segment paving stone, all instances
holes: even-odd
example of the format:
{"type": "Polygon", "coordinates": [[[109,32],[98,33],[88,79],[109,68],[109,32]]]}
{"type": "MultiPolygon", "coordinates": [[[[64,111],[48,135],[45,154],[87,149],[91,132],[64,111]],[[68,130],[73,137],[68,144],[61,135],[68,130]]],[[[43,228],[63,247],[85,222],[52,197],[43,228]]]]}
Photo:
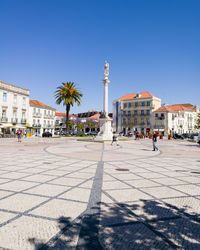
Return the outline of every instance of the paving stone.
{"type": "Polygon", "coordinates": [[[123,250],[134,249],[140,249],[144,250],[155,249],[170,250],[170,246],[166,243],[158,236],[142,224],[135,224],[133,225],[126,225],[118,227],[101,227],[99,235],[100,241],[104,249],[114,250],[119,249],[123,250]]]}
{"type": "Polygon", "coordinates": [[[32,188],[25,192],[28,193],[42,195],[48,196],[50,197],[58,195],[63,192],[68,190],[69,189],[71,188],[69,187],[68,187],[60,185],[43,184],[41,185],[40,185],[36,187],[32,188]]]}
{"type": "Polygon", "coordinates": [[[184,250],[191,249],[199,249],[200,247],[200,237],[199,233],[200,227],[200,223],[192,221],[192,220],[181,218],[183,219],[170,220],[157,223],[152,223],[152,227],[153,225],[161,234],[165,234],[166,237],[177,246],[184,250]]]}
{"type": "MultiPolygon", "coordinates": [[[[16,214],[8,212],[2,211],[0,211],[0,226],[3,222],[4,223],[13,218],[16,217],[16,214]]],[[[0,240],[0,244],[1,246],[1,242],[0,240]]]]}
{"type": "Polygon", "coordinates": [[[36,185],[36,183],[26,182],[28,181],[22,181],[14,180],[14,181],[6,183],[0,185],[0,188],[3,189],[13,191],[22,191],[32,187],[36,185]]]}
{"type": "Polygon", "coordinates": [[[75,219],[78,216],[86,209],[87,206],[88,205],[83,203],[71,201],[67,201],[56,199],[54,199],[43,205],[37,208],[30,212],[30,214],[32,214],[47,217],[55,219],[59,219],[61,217],[65,217],[71,220],[75,219]]]}
{"type": "Polygon", "coordinates": [[[2,200],[0,200],[0,209],[3,209],[11,211],[23,212],[26,210],[30,209],[35,206],[41,203],[47,199],[45,198],[40,197],[36,196],[23,194],[16,194],[2,200]]]}
{"type": "Polygon", "coordinates": [[[117,201],[119,202],[134,201],[140,200],[143,199],[152,199],[152,196],[146,194],[136,189],[125,189],[121,190],[110,190],[106,192],[117,201]]]}
{"type": "Polygon", "coordinates": [[[87,203],[88,202],[91,190],[87,189],[75,188],[71,190],[70,190],[63,194],[58,197],[61,198],[73,200],[82,201],[87,203]]]}
{"type": "Polygon", "coordinates": [[[141,188],[141,190],[142,190],[150,195],[151,195],[156,198],[168,198],[173,197],[186,196],[185,194],[168,187],[155,187],[151,188],[141,188]]]}
{"type": "Polygon", "coordinates": [[[59,231],[59,226],[57,222],[56,221],[52,221],[36,218],[31,217],[23,216],[0,228],[0,236],[1,234],[0,242],[0,246],[1,248],[10,249],[22,250],[29,249],[33,250],[43,243],[45,243],[59,231]]]}

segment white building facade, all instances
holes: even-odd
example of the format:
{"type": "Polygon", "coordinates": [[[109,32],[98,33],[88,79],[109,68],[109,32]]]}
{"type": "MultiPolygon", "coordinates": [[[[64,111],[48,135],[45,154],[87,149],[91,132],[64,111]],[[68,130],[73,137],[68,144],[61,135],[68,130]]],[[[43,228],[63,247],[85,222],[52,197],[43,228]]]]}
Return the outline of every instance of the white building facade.
{"type": "Polygon", "coordinates": [[[12,133],[14,134],[18,128],[22,129],[23,131],[26,127],[26,124],[28,119],[29,107],[29,99],[30,93],[28,89],[23,88],[7,83],[0,81],[0,129],[6,133],[12,133]]]}
{"type": "Polygon", "coordinates": [[[147,92],[142,92],[135,94],[136,93],[125,95],[118,99],[113,102],[113,131],[122,132],[125,134],[130,131],[131,132],[137,131],[140,133],[147,134],[151,131],[152,127],[152,112],[157,109],[161,106],[161,99],[158,98],[152,95],[151,93],[147,92]]]}
{"type": "Polygon", "coordinates": [[[42,133],[48,131],[52,133],[52,135],[54,134],[55,122],[55,114],[56,110],[53,108],[39,101],[35,100],[30,100],[29,117],[29,125],[31,129],[31,133],[38,136],[42,136],[42,133]]]}
{"type": "Polygon", "coordinates": [[[176,133],[180,134],[187,133],[191,133],[195,131],[195,127],[197,115],[199,111],[198,107],[191,104],[176,104],[172,105],[169,105],[163,106],[153,112],[152,121],[154,130],[161,132],[163,132],[163,134],[171,134],[176,133]]]}

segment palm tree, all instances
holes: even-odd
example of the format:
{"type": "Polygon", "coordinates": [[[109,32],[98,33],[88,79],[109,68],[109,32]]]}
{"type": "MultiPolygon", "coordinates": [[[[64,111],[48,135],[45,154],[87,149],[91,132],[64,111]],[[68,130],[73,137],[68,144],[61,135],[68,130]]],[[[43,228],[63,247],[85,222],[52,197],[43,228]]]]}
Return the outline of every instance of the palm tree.
{"type": "Polygon", "coordinates": [[[80,106],[82,94],[76,87],[74,83],[75,82],[63,82],[57,89],[55,93],[56,103],[59,104],[63,103],[64,107],[65,105],[66,115],[66,130],[68,133],[69,117],[69,112],[72,105],[73,107],[75,103],[80,106]]]}

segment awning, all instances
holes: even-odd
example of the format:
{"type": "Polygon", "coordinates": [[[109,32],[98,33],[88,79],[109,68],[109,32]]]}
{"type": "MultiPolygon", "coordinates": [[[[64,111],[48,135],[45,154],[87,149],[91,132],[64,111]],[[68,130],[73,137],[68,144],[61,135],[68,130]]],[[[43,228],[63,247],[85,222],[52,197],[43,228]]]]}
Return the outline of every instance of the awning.
{"type": "Polygon", "coordinates": [[[18,125],[9,124],[2,124],[1,123],[0,128],[17,128],[15,129],[20,128],[27,128],[23,125],[18,124],[20,125],[16,124],[18,125]]]}

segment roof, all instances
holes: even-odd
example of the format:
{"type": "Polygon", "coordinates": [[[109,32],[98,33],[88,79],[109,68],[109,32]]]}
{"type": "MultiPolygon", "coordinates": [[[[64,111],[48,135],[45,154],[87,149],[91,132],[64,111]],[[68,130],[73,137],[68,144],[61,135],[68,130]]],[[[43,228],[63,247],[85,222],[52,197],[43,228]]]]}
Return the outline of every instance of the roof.
{"type": "Polygon", "coordinates": [[[150,92],[146,91],[145,92],[135,93],[125,95],[119,98],[120,101],[131,100],[135,98],[140,99],[148,98],[152,98],[153,96],[150,92]]]}
{"type": "Polygon", "coordinates": [[[29,104],[30,102],[30,106],[38,107],[46,109],[56,110],[55,109],[37,100],[30,100],[29,104]]]}
{"type": "Polygon", "coordinates": [[[157,112],[171,112],[186,111],[194,111],[192,112],[196,111],[196,106],[195,106],[191,104],[172,104],[174,105],[170,105],[162,106],[156,110],[154,111],[157,112]]]}
{"type": "MultiPolygon", "coordinates": [[[[66,117],[66,113],[64,112],[57,112],[56,111],[55,116],[60,117],[66,117]]],[[[77,116],[73,114],[69,114],[69,117],[75,116],[73,117],[77,116]]]]}
{"type": "Polygon", "coordinates": [[[29,91],[29,89],[22,87],[21,87],[17,85],[5,82],[1,80],[0,79],[0,83],[13,87],[19,88],[24,90],[29,91]]]}
{"type": "Polygon", "coordinates": [[[88,118],[88,119],[93,120],[99,120],[100,116],[100,113],[97,113],[93,115],[88,118]]]}

